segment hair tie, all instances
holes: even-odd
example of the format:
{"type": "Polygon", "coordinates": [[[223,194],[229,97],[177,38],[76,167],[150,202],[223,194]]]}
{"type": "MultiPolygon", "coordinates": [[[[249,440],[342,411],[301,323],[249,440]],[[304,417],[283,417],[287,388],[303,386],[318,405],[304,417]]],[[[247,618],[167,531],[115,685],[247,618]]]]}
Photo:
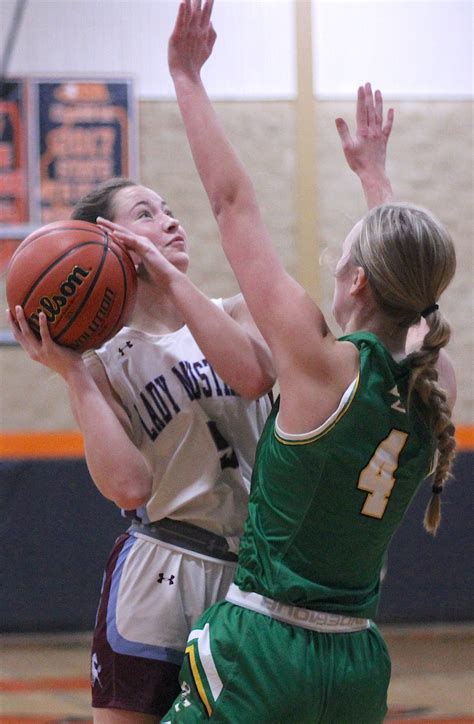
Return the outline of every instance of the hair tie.
{"type": "Polygon", "coordinates": [[[439,309],[439,305],[435,303],[429,306],[424,310],[420,313],[423,318],[425,318],[431,314],[439,309]]]}
{"type": "Polygon", "coordinates": [[[443,486],[433,485],[432,488],[432,492],[434,495],[438,495],[442,493],[443,489],[443,486]]]}

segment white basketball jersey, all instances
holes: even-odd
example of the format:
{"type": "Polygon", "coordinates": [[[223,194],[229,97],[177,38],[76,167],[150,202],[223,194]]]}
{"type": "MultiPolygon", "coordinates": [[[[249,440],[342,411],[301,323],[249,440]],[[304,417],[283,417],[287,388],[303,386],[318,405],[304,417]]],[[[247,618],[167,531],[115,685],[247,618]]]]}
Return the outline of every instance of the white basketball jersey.
{"type": "Polygon", "coordinates": [[[162,335],[156,335],[126,327],[97,351],[112,385],[128,414],[132,424],[134,441],[148,462],[153,472],[153,487],[151,496],[145,507],[136,512],[146,524],[166,517],[194,524],[228,538],[241,535],[246,514],[249,488],[256,446],[270,408],[268,395],[256,401],[244,400],[225,384],[208,362],[187,327],[183,326],[179,331],[162,335]]]}

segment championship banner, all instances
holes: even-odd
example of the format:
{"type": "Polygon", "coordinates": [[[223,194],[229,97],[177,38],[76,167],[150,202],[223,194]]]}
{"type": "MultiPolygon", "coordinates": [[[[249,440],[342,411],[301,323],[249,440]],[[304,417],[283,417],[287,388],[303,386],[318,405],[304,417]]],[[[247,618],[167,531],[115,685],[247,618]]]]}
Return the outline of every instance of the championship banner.
{"type": "Polygon", "coordinates": [[[38,134],[31,144],[37,157],[33,159],[32,174],[32,183],[39,191],[35,202],[37,206],[32,215],[43,224],[67,218],[77,200],[101,182],[113,176],[133,176],[136,172],[136,162],[133,142],[136,136],[132,86],[132,80],[113,81],[53,80],[32,80],[32,99],[37,116],[33,133],[38,134]]]}
{"type": "Polygon", "coordinates": [[[28,192],[26,140],[27,136],[25,104],[25,84],[21,81],[1,81],[0,82],[0,224],[16,224],[28,222],[28,192]]]}

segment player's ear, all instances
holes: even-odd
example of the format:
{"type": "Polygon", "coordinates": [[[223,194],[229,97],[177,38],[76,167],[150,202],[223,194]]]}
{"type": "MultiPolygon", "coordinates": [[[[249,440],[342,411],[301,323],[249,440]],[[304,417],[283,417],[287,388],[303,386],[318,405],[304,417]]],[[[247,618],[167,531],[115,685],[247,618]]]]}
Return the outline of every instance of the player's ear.
{"type": "Polygon", "coordinates": [[[356,295],[362,292],[366,287],[368,283],[368,277],[363,267],[359,266],[354,266],[352,274],[352,281],[350,291],[351,295],[356,295]]]}

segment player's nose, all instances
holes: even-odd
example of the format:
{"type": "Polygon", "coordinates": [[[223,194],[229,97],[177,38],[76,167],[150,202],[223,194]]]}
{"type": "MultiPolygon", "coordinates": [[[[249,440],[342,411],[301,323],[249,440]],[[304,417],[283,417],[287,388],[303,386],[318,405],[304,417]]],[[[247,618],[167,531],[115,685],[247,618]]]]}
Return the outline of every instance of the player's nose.
{"type": "Polygon", "coordinates": [[[164,230],[164,231],[169,232],[173,231],[177,229],[179,225],[179,221],[173,217],[168,215],[166,215],[162,225],[164,230]]]}

